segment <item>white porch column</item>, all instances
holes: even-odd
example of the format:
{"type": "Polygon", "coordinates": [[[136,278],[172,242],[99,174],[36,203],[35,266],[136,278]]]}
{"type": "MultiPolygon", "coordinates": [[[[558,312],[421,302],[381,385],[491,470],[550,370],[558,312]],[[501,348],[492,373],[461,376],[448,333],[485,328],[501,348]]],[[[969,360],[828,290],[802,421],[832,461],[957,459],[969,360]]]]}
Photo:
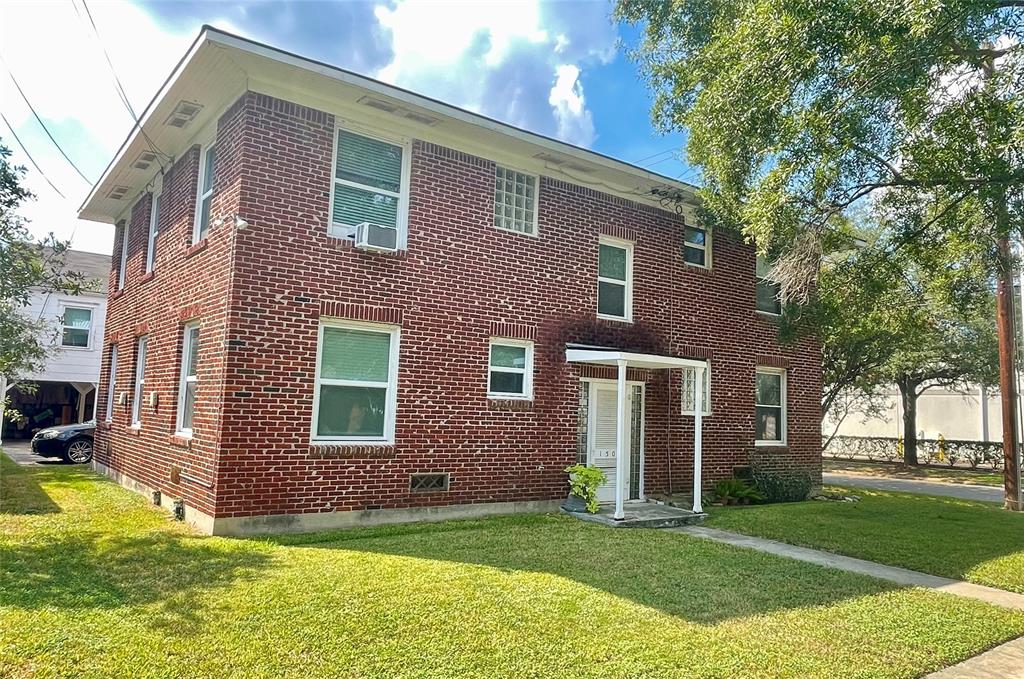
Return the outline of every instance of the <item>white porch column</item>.
{"type": "Polygon", "coordinates": [[[624,519],[624,506],[627,478],[625,452],[628,446],[627,438],[629,431],[627,415],[627,362],[623,360],[618,360],[616,411],[616,445],[615,449],[616,459],[615,508],[613,518],[617,520],[624,519]]]}
{"type": "Polygon", "coordinates": [[[98,407],[98,384],[94,383],[92,386],[92,391],[94,395],[94,401],[92,415],[91,419],[95,421],[97,419],[98,407]]]}
{"type": "Polygon", "coordinates": [[[701,500],[702,490],[702,419],[705,375],[706,371],[704,367],[695,367],[695,393],[694,404],[695,408],[694,419],[694,440],[693,499],[692,512],[697,513],[703,513],[701,500]]]}

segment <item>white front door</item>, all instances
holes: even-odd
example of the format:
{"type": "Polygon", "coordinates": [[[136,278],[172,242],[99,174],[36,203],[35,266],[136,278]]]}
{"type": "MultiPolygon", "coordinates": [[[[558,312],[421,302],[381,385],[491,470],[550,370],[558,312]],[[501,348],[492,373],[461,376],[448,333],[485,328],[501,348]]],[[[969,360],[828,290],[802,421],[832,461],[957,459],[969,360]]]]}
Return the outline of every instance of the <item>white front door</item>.
{"type": "MultiPolygon", "coordinates": [[[[590,402],[589,443],[589,465],[602,469],[607,477],[607,482],[598,488],[598,501],[603,502],[615,502],[616,466],[616,406],[617,397],[615,385],[595,382],[591,384],[590,402]]],[[[626,448],[623,452],[628,496],[629,471],[631,458],[629,446],[630,436],[626,436],[626,448]]],[[[627,390],[626,420],[624,426],[630,427],[632,408],[632,388],[627,390]]]]}

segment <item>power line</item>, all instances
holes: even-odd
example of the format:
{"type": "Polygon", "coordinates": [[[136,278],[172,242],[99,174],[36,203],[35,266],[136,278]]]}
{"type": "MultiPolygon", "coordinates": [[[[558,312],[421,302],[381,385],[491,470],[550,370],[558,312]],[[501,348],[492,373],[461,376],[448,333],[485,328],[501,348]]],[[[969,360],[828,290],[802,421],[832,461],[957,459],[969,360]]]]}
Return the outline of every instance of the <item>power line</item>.
{"type": "Polygon", "coordinates": [[[51,141],[65,159],[83,180],[91,186],[93,182],[89,180],[76,164],[71,159],[54,137],[23,91],[10,68],[0,55],[0,62],[3,62],[8,73],[17,90],[37,121],[51,141]]]}
{"type": "Polygon", "coordinates": [[[0,112],[0,117],[10,130],[14,138],[22,150],[39,173],[56,193],[66,200],[66,196],[55,186],[41,169],[29,152],[24,144],[17,135],[13,127],[3,114],[4,113],[0,112]]]}
{"type": "Polygon", "coordinates": [[[672,152],[676,150],[675,146],[644,157],[632,162],[632,164],[637,165],[647,160],[672,152]]]}

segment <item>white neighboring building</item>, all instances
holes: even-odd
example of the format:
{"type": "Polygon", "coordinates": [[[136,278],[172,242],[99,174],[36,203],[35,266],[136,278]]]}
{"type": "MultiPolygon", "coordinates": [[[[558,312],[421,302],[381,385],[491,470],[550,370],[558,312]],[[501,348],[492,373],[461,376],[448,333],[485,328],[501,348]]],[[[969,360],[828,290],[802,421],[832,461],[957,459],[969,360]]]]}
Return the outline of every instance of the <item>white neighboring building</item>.
{"type": "Polygon", "coordinates": [[[25,416],[25,421],[17,422],[0,419],[0,440],[29,439],[33,432],[45,427],[87,421],[95,416],[95,395],[100,373],[106,310],[110,255],[68,250],[65,261],[67,270],[81,272],[90,288],[79,295],[39,292],[33,293],[30,305],[22,313],[49,320],[54,342],[61,348],[48,358],[42,371],[26,376],[22,382],[33,382],[39,387],[32,393],[20,390],[17,383],[0,386],[11,398],[12,406],[25,416]]]}

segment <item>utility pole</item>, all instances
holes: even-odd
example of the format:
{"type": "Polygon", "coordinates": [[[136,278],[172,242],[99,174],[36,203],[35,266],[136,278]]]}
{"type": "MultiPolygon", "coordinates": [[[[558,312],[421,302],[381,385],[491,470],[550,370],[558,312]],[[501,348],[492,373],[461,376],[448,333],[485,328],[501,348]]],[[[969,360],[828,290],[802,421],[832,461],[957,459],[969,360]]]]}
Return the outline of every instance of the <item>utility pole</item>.
{"type": "Polygon", "coordinates": [[[1007,509],[1020,510],[1018,454],[1017,405],[1017,383],[1016,376],[1014,310],[1012,271],[1013,263],[1008,235],[1001,231],[997,244],[999,265],[996,292],[1000,383],[1004,462],[1004,504],[1007,509]]]}

